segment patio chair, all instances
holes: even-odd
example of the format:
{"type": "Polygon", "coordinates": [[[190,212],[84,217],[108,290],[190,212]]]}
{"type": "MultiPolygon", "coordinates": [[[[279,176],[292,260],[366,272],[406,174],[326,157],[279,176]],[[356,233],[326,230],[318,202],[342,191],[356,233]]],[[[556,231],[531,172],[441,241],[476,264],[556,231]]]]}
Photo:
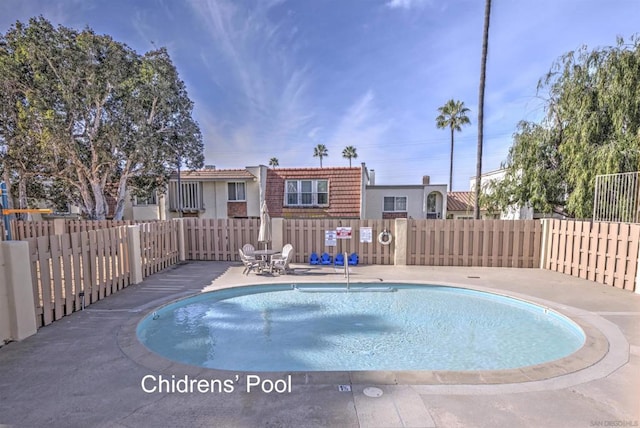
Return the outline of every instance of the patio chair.
{"type": "Polygon", "coordinates": [[[358,254],[354,252],[354,253],[351,254],[348,259],[348,265],[352,265],[353,266],[358,265],[359,259],[359,258],[358,254]]]}
{"type": "Polygon", "coordinates": [[[246,256],[253,256],[255,251],[255,247],[251,244],[247,243],[242,248],[242,250],[246,256]]]}
{"type": "Polygon", "coordinates": [[[320,264],[320,259],[316,252],[312,252],[310,256],[309,263],[311,265],[316,265],[320,264]]]}
{"type": "Polygon", "coordinates": [[[288,244],[284,245],[281,252],[276,254],[273,254],[270,259],[272,262],[276,260],[283,259],[285,258],[287,253],[293,249],[293,248],[292,244],[288,244]]]}
{"type": "Polygon", "coordinates": [[[242,274],[248,275],[253,269],[261,273],[265,265],[263,261],[255,259],[254,257],[245,255],[242,249],[239,249],[240,258],[242,262],[245,267],[242,274]]]}
{"type": "Polygon", "coordinates": [[[324,252],[321,256],[321,264],[324,265],[331,265],[332,263],[332,257],[326,252],[324,252]]]}
{"type": "Polygon", "coordinates": [[[284,247],[282,254],[283,258],[279,258],[272,260],[271,265],[271,272],[275,271],[282,274],[286,274],[290,269],[289,264],[293,258],[293,246],[289,245],[288,248],[284,247]],[[287,249],[286,253],[285,248],[287,249]]]}
{"type": "Polygon", "coordinates": [[[344,256],[342,253],[338,253],[335,257],[335,263],[334,261],[335,266],[344,266],[345,262],[344,256]]]}

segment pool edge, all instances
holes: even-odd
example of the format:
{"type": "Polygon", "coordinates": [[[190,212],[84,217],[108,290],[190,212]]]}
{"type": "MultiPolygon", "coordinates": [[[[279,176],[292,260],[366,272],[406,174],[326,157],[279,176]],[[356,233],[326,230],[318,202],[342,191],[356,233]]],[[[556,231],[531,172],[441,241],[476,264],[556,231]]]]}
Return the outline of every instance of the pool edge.
{"type": "MultiPolygon", "coordinates": [[[[264,378],[276,379],[291,375],[294,386],[314,384],[391,385],[412,385],[423,393],[436,393],[446,391],[463,394],[470,392],[477,393],[479,387],[486,392],[503,390],[524,391],[554,389],[579,384],[604,377],[627,362],[629,357],[629,344],[616,326],[596,314],[580,309],[518,293],[507,292],[481,286],[435,281],[427,285],[456,287],[486,292],[521,300],[551,309],[575,322],[583,331],[586,337],[585,342],[579,350],[568,356],[549,362],[515,369],[470,371],[365,371],[251,372],[211,369],[174,362],[152,352],[137,339],[136,331],[138,323],[153,310],[136,314],[124,324],[117,334],[118,345],[124,354],[138,364],[155,372],[166,372],[180,376],[187,376],[208,379],[225,379],[239,374],[241,379],[252,374],[257,374],[264,378]]],[[[398,280],[403,283],[425,285],[425,281],[398,280]]],[[[177,299],[169,298],[161,307],[190,296],[181,296],[177,299]]],[[[243,284],[222,288],[223,289],[264,284],[243,284]]]]}

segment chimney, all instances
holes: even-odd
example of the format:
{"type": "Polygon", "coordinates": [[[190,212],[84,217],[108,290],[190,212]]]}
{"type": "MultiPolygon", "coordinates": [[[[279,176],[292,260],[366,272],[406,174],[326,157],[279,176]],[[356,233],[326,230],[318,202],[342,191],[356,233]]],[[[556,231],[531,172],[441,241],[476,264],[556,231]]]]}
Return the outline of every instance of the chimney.
{"type": "Polygon", "coordinates": [[[425,185],[425,186],[430,184],[430,176],[426,175],[424,175],[422,179],[422,184],[425,185]]]}
{"type": "Polygon", "coordinates": [[[372,185],[371,186],[375,185],[375,170],[371,169],[369,171],[369,181],[368,185],[372,185]]]}
{"type": "Polygon", "coordinates": [[[216,169],[215,165],[205,165],[204,168],[206,170],[214,170],[216,169]]]}

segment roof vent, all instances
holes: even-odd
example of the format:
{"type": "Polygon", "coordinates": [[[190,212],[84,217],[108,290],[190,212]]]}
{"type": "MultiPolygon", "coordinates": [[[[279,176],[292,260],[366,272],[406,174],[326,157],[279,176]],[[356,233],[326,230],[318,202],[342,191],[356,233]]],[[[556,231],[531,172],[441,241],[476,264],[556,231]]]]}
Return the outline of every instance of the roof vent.
{"type": "Polygon", "coordinates": [[[422,184],[425,185],[429,185],[430,183],[430,176],[426,175],[424,175],[422,179],[422,184]]]}

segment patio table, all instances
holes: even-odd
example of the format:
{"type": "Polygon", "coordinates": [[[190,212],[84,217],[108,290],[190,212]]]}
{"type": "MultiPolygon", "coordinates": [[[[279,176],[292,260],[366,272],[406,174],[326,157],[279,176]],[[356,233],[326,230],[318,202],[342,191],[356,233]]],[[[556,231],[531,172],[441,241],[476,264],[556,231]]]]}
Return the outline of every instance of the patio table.
{"type": "Polygon", "coordinates": [[[255,257],[260,256],[269,268],[270,271],[271,265],[271,256],[282,253],[280,251],[272,249],[264,249],[262,250],[255,250],[253,254],[255,257]]]}

